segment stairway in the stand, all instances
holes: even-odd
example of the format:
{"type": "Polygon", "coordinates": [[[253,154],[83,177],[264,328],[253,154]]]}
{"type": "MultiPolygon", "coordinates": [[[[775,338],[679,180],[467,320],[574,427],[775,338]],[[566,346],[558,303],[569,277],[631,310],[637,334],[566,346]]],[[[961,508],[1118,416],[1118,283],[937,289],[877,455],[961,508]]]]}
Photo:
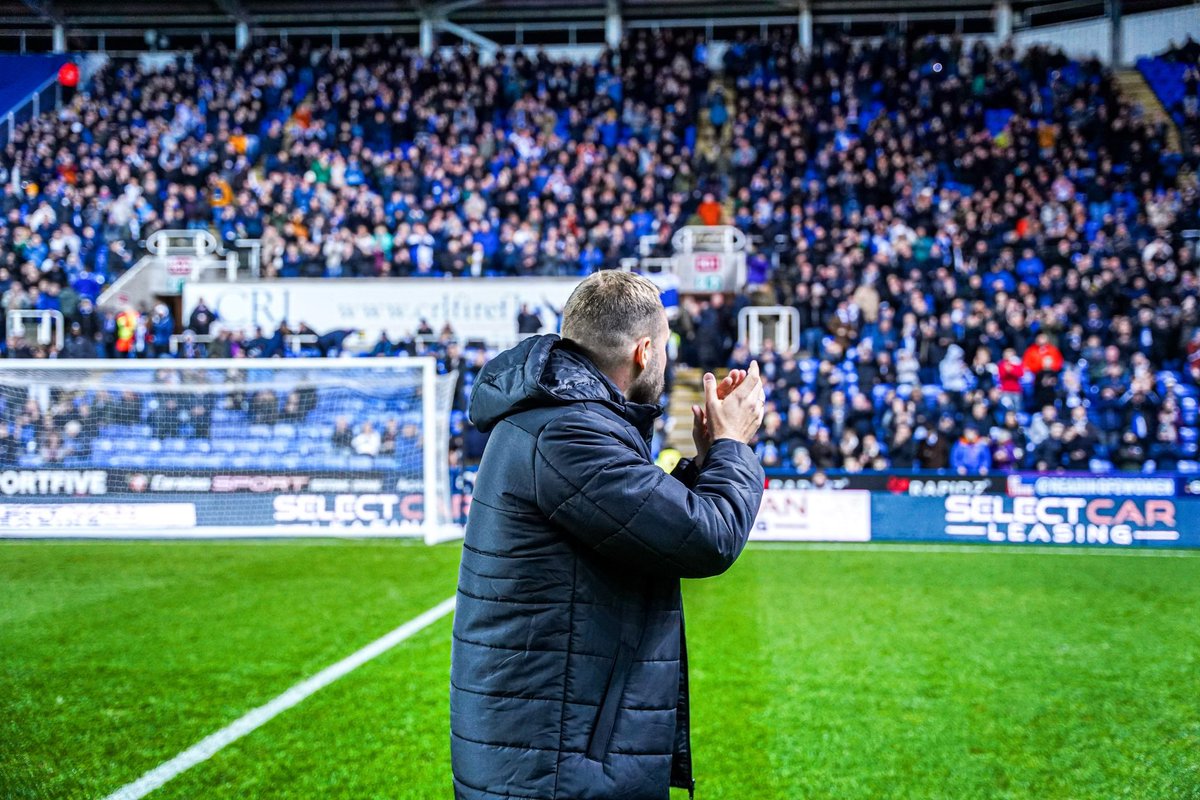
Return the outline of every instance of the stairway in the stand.
{"type": "Polygon", "coordinates": [[[1114,72],[1114,80],[1124,99],[1133,106],[1140,106],[1145,119],[1152,123],[1167,122],[1167,145],[1172,151],[1179,152],[1181,147],[1180,133],[1177,126],[1167,113],[1158,97],[1148,84],[1142,74],[1136,69],[1122,69],[1114,72]]]}
{"type": "MultiPolygon", "coordinates": [[[[673,388],[669,399],[668,410],[672,425],[667,434],[667,445],[680,451],[685,457],[694,456],[694,446],[691,435],[693,418],[691,407],[695,404],[703,404],[703,389],[702,382],[704,370],[694,367],[676,368],[673,388]]],[[[728,370],[717,370],[713,372],[720,380],[728,370]]]]}

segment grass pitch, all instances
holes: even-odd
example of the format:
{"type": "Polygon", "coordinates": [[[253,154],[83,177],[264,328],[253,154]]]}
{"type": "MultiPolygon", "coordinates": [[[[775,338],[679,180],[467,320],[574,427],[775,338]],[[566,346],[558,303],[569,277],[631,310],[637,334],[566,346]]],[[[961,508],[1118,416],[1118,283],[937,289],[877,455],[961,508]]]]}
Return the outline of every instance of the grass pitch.
{"type": "MultiPolygon", "coordinates": [[[[1138,798],[1193,800],[1200,791],[1200,552],[1161,558],[1084,553],[1062,555],[986,548],[833,550],[752,546],[727,576],[685,585],[694,698],[694,746],[699,800],[938,798],[1138,798]]],[[[330,541],[111,543],[0,543],[0,798],[101,798],[290,687],[453,594],[459,550],[393,541],[330,541]]],[[[450,798],[447,703],[450,621],[445,618],[151,793],[150,798],[450,798]]]]}

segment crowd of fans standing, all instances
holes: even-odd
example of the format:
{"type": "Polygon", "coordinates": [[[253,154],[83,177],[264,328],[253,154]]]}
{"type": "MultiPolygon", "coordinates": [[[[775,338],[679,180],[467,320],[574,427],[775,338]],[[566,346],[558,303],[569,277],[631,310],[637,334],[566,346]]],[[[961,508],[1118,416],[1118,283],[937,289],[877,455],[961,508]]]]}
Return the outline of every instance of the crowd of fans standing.
{"type": "MultiPolygon", "coordinates": [[[[734,223],[753,240],[749,285],[734,297],[687,298],[675,324],[681,361],[703,367],[736,366],[758,356],[771,382],[771,408],[757,446],[767,466],[856,470],[891,467],[958,470],[1086,468],[1096,457],[1128,470],[1187,462],[1200,364],[1195,240],[1199,148],[1169,153],[1165,128],[1151,125],[1119,96],[1111,76],[1098,62],[1077,63],[1042,47],[1021,52],[953,39],[895,36],[873,43],[829,38],[803,53],[788,30],[730,41],[717,80],[708,68],[710,46],[698,33],[633,30],[620,49],[583,63],[558,62],[542,54],[501,55],[489,65],[470,49],[423,57],[397,40],[377,39],[344,51],[305,42],[196,52],[156,73],[117,60],[64,108],[21,127],[0,156],[0,307],[62,310],[70,328],[62,356],[160,357],[174,329],[220,335],[210,346],[183,339],[179,355],[285,355],[285,331],[222,331],[207,308],[178,323],[165,306],[98,313],[98,293],[134,261],[146,236],[158,228],[211,228],[224,242],[260,238],[266,277],[572,275],[615,266],[649,236],[664,250],[674,229],[691,221],[734,223]],[[749,305],[792,305],[801,316],[802,340],[789,352],[735,349],[737,312],[749,305]]],[[[6,344],[9,356],[55,355],[18,338],[6,344]]],[[[388,340],[371,352],[390,355],[403,345],[388,340]]]]}

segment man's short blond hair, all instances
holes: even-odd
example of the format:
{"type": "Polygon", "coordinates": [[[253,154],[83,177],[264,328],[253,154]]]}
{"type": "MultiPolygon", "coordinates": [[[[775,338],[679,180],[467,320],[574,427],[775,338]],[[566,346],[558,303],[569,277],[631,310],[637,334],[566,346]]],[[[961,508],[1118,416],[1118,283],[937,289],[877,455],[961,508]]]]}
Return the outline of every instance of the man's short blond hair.
{"type": "Polygon", "coordinates": [[[562,337],[574,341],[603,370],[620,366],[633,344],[644,336],[655,337],[663,310],[659,289],[653,282],[636,274],[614,270],[602,270],[588,276],[573,291],[563,310],[562,337]]]}

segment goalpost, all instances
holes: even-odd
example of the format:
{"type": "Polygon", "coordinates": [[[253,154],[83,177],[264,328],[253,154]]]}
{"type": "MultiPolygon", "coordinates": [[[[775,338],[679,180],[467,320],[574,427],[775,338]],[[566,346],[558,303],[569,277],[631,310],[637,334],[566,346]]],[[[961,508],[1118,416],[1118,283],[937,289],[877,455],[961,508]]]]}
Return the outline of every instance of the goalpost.
{"type": "Polygon", "coordinates": [[[412,536],[435,542],[461,535],[459,507],[452,496],[448,444],[456,375],[439,375],[433,357],[356,359],[51,360],[0,362],[0,536],[154,538],[293,536],[412,536]]]}

